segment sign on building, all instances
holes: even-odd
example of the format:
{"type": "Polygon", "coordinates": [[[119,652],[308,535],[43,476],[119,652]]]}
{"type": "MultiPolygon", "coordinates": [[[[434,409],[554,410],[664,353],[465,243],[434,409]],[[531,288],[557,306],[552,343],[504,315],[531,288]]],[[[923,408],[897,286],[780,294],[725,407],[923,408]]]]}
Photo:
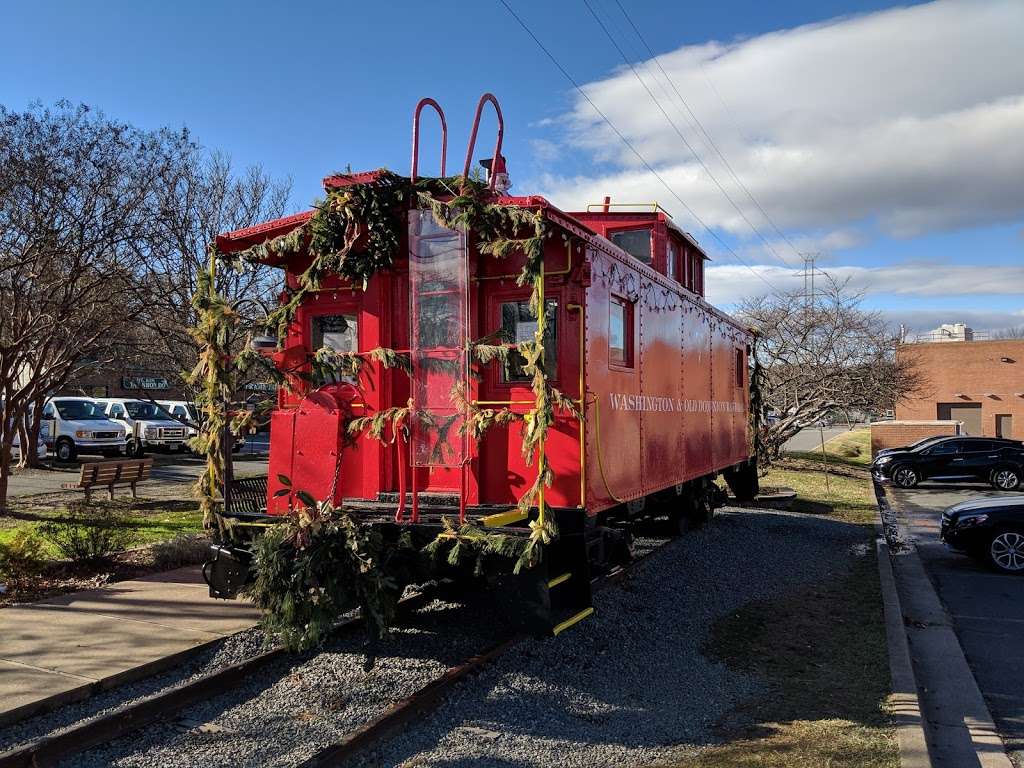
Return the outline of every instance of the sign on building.
{"type": "Polygon", "coordinates": [[[169,381],[164,377],[132,376],[123,376],[121,382],[122,388],[126,390],[165,390],[170,389],[169,381]]]}

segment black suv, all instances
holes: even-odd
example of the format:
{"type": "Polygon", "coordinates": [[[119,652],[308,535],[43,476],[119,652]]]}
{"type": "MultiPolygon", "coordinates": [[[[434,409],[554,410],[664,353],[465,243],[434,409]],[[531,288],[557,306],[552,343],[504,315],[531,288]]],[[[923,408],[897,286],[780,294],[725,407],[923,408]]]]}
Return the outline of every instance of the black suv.
{"type": "Polygon", "coordinates": [[[981,480],[990,483],[999,490],[1009,491],[1017,489],[1024,478],[1024,442],[1009,439],[953,436],[917,443],[911,446],[881,451],[872,464],[872,473],[876,480],[888,480],[898,487],[911,488],[923,480],[981,480]]]}

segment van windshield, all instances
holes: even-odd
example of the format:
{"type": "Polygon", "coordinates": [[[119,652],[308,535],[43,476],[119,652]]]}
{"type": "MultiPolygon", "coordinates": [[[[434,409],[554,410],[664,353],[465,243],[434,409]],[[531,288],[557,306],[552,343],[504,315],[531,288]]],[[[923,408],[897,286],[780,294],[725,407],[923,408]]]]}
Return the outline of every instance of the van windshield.
{"type": "Polygon", "coordinates": [[[130,401],[125,403],[125,408],[132,419],[167,419],[168,415],[158,406],[154,403],[137,401],[130,401]]]}
{"type": "Polygon", "coordinates": [[[87,400],[61,400],[53,402],[61,418],[65,420],[83,420],[104,419],[106,418],[101,405],[87,400]]]}

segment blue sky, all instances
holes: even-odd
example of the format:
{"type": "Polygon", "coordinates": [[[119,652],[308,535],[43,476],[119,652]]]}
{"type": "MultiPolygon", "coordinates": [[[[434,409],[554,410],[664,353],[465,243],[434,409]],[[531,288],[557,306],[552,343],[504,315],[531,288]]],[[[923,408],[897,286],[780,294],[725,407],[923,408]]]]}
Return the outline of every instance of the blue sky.
{"type": "MultiPolygon", "coordinates": [[[[765,286],[751,269],[783,288],[790,286],[799,250],[820,251],[823,266],[863,287],[871,304],[916,327],[965,319],[977,327],[1023,326],[1024,186],[1007,180],[1024,178],[1024,157],[1008,142],[1024,112],[1024,84],[1018,49],[1024,21],[1018,0],[952,0],[890,8],[892,3],[849,0],[693,3],[682,13],[678,2],[622,2],[671,79],[772,221],[766,221],[672,99],[614,0],[590,1],[734,201],[773,246],[768,250],[696,164],[580,0],[561,2],[508,1],[624,133],[748,266],[719,246],[630,156],[496,0],[478,2],[306,3],[284,12],[272,3],[19,3],[5,8],[5,44],[0,50],[0,103],[18,110],[34,99],[82,101],[142,127],[187,125],[203,144],[230,154],[239,167],[259,162],[274,175],[292,177],[294,208],[302,208],[319,193],[319,179],[332,170],[386,166],[407,173],[411,109],[421,95],[435,96],[446,109],[450,125],[450,172],[461,166],[473,106],[485,89],[499,95],[506,118],[506,150],[516,193],[543,193],[567,208],[600,197],[658,199],[706,244],[717,266],[708,279],[710,295],[724,305],[765,286]],[[777,238],[772,223],[779,226],[795,248],[777,238]],[[967,280],[966,265],[987,278],[967,280]]],[[[436,169],[433,126],[425,127],[423,168],[436,169]]],[[[484,128],[480,145],[490,145],[492,128],[484,128]]]]}

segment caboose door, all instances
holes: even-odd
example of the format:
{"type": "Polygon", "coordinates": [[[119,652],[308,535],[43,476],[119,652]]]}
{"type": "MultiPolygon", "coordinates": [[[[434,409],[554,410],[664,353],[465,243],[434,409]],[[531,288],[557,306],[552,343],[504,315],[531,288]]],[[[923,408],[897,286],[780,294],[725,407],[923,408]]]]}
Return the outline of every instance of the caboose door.
{"type": "MultiPolygon", "coordinates": [[[[536,458],[529,466],[522,455],[522,423],[514,423],[508,426],[495,425],[486,431],[478,447],[477,477],[480,504],[514,504],[533,483],[538,471],[536,458]]],[[[564,330],[571,318],[565,307],[564,288],[547,287],[545,302],[545,366],[550,384],[571,397],[576,395],[579,368],[564,330]]],[[[510,344],[533,340],[538,324],[529,306],[529,292],[521,288],[496,289],[489,287],[481,304],[481,335],[498,332],[503,342],[510,344]]],[[[523,369],[523,357],[513,352],[506,367],[496,360],[485,366],[479,388],[479,405],[483,408],[509,408],[516,413],[528,413],[534,406],[535,400],[531,378],[523,369]]],[[[575,506],[578,502],[578,424],[556,413],[557,423],[548,433],[547,457],[556,477],[550,500],[551,504],[575,506]]],[[[579,321],[573,316],[571,324],[579,321]]]]}

